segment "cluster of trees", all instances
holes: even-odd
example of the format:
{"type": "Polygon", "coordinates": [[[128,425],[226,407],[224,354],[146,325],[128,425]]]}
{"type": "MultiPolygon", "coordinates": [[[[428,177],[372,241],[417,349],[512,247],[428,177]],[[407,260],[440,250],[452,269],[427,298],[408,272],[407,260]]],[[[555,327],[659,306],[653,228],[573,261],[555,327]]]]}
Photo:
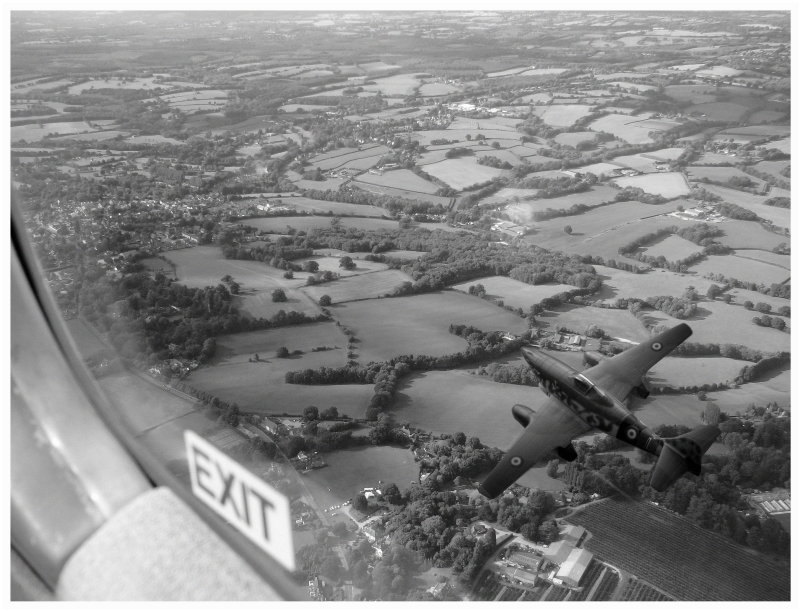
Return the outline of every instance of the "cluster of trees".
{"type": "MultiPolygon", "coordinates": [[[[690,318],[696,314],[697,304],[690,300],[683,297],[665,296],[647,297],[644,302],[652,308],[666,313],[674,318],[681,319],[690,318]]],[[[641,310],[639,301],[631,301],[629,307],[632,313],[640,317],[641,310]]]]}
{"type": "Polygon", "coordinates": [[[517,365],[494,363],[478,368],[476,374],[489,377],[493,382],[532,386],[538,386],[538,379],[532,369],[526,365],[517,365]]]}
{"type": "Polygon", "coordinates": [[[715,281],[727,284],[733,288],[741,288],[762,293],[771,296],[787,299],[791,299],[791,283],[782,284],[773,283],[769,286],[749,281],[745,281],[734,278],[730,278],[718,273],[711,273],[706,276],[715,281]]]}
{"type": "Polygon", "coordinates": [[[245,317],[233,305],[231,292],[221,283],[215,287],[189,288],[159,273],[153,278],[148,273],[136,272],[114,282],[105,276],[95,278],[86,274],[80,282],[81,315],[107,334],[123,358],[134,360],[141,359],[143,365],[150,365],[169,358],[208,360],[213,356],[216,346],[214,339],[218,335],[326,320],[325,316],[310,317],[302,313],[280,311],[270,319],[245,317]],[[117,319],[112,315],[115,311],[123,316],[117,319]]]}
{"type": "Polygon", "coordinates": [[[717,205],[717,211],[721,214],[729,218],[737,220],[758,221],[762,221],[762,219],[755,213],[750,210],[729,202],[724,202],[717,205]]]}
{"type": "Polygon", "coordinates": [[[786,323],[782,318],[778,317],[771,317],[765,314],[759,317],[755,317],[752,319],[753,323],[759,326],[768,327],[774,328],[780,331],[784,330],[786,327],[786,323]]]}
{"type": "Polygon", "coordinates": [[[594,205],[590,205],[577,203],[567,208],[554,209],[549,207],[542,210],[538,210],[534,212],[533,217],[534,220],[539,222],[559,217],[572,216],[582,214],[587,211],[607,205],[611,202],[594,205]]]}
{"type": "Polygon", "coordinates": [[[486,155],[478,158],[477,162],[478,164],[499,169],[503,169],[507,170],[513,167],[508,161],[504,161],[495,156],[490,155],[486,155]]]}
{"type": "MultiPolygon", "coordinates": [[[[741,490],[745,488],[767,489],[789,486],[790,470],[790,418],[775,418],[765,413],[761,422],[730,417],[720,423],[721,439],[730,450],[728,454],[704,455],[701,476],[685,475],[664,491],[658,493],[648,486],[650,474],[634,467],[628,459],[618,454],[599,454],[597,449],[580,442],[576,445],[579,467],[584,469],[583,491],[587,493],[612,494],[620,492],[647,500],[652,500],[706,528],[763,552],[785,556],[789,555],[789,536],[774,519],[742,514],[748,509],[748,503],[741,490]]],[[[663,437],[672,437],[688,432],[687,426],[663,425],[655,429],[655,433],[663,437]]],[[[640,459],[652,463],[655,457],[640,451],[640,459]]]]}
{"type": "Polygon", "coordinates": [[[448,149],[444,156],[448,159],[452,159],[464,156],[471,156],[475,154],[475,152],[472,148],[466,147],[455,147],[448,149]]]}
{"type": "Polygon", "coordinates": [[[782,208],[790,208],[791,206],[789,197],[773,197],[769,198],[763,202],[765,205],[782,208]]]}
{"type": "Polygon", "coordinates": [[[424,213],[422,214],[444,214],[448,211],[440,204],[426,201],[416,200],[394,196],[371,193],[357,188],[336,190],[317,190],[307,189],[302,191],[302,196],[323,201],[334,201],[379,207],[385,209],[392,215],[424,213]]]}

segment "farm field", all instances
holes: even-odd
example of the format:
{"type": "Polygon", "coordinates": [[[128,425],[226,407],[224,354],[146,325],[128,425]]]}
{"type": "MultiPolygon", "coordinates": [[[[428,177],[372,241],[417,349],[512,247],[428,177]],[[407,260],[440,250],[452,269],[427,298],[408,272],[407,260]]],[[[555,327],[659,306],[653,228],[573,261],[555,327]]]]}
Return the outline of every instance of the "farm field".
{"type": "Polygon", "coordinates": [[[363,161],[371,161],[372,163],[366,167],[371,167],[376,164],[381,157],[389,152],[388,147],[381,145],[360,150],[346,149],[340,149],[341,152],[335,151],[339,154],[335,154],[328,153],[314,157],[308,161],[312,167],[318,167],[324,171],[343,166],[356,160],[363,161]]]}
{"type": "Polygon", "coordinates": [[[695,104],[686,108],[686,114],[696,114],[713,121],[722,121],[731,122],[738,121],[749,111],[749,107],[732,102],[719,102],[715,101],[713,102],[695,104]]]}
{"type": "Polygon", "coordinates": [[[290,197],[282,200],[281,204],[291,206],[300,211],[306,212],[315,215],[325,215],[329,213],[339,216],[362,216],[379,218],[389,214],[386,210],[376,206],[355,204],[340,202],[317,200],[300,197],[290,197]]]}
{"type": "Polygon", "coordinates": [[[741,305],[743,302],[748,300],[755,304],[759,302],[763,302],[769,304],[772,308],[773,312],[777,311],[780,307],[785,306],[791,307],[791,300],[762,294],[756,291],[752,291],[740,288],[733,288],[726,292],[733,297],[733,303],[741,305]]]}
{"type": "MultiPolygon", "coordinates": [[[[708,192],[721,197],[724,202],[732,203],[747,209],[755,213],[759,216],[770,221],[778,227],[790,228],[791,210],[789,209],[765,205],[763,202],[774,194],[763,196],[756,195],[717,185],[702,185],[708,192]]],[[[747,176],[753,181],[763,185],[763,181],[752,177],[747,176]]]]}
{"type": "MultiPolygon", "coordinates": [[[[535,224],[533,217],[535,212],[543,211],[549,208],[557,210],[565,210],[577,205],[595,206],[613,201],[619,191],[612,187],[604,185],[593,186],[589,191],[552,198],[540,199],[510,204],[505,209],[506,214],[514,221],[520,224],[535,224]]],[[[578,219],[588,215],[591,211],[579,215],[559,218],[563,223],[568,223],[573,219],[578,219]]]]}
{"type": "MultiPolygon", "coordinates": [[[[286,233],[288,228],[293,228],[299,231],[308,231],[314,228],[330,228],[331,216],[298,216],[296,217],[271,217],[248,219],[245,224],[253,226],[262,231],[272,233],[286,233]]],[[[341,227],[346,228],[354,228],[364,230],[397,229],[397,221],[375,218],[341,217],[341,227]]]]}
{"type": "Polygon", "coordinates": [[[791,154],[791,137],[787,137],[778,140],[772,141],[768,144],[768,148],[775,148],[782,152],[786,154],[791,154]]]}
{"type": "MultiPolygon", "coordinates": [[[[112,77],[108,80],[98,79],[90,80],[70,86],[67,90],[68,95],[77,95],[88,90],[111,89],[135,89],[150,90],[158,88],[170,88],[174,86],[170,84],[162,82],[156,82],[156,77],[135,77],[130,80],[126,80],[112,77]]],[[[53,86],[49,82],[48,87],[53,86]]]]}
{"type": "Polygon", "coordinates": [[[733,256],[710,255],[690,267],[691,271],[703,276],[710,273],[717,273],[744,281],[767,285],[784,282],[790,277],[790,271],[783,267],[760,261],[733,256]]]}
{"type": "MultiPolygon", "coordinates": [[[[741,178],[750,180],[758,189],[763,188],[765,182],[758,178],[749,175],[737,168],[726,166],[686,166],[687,177],[691,180],[700,181],[706,179],[711,182],[727,182],[732,178],[741,178]]],[[[747,194],[732,188],[727,190],[731,190],[737,193],[747,194]]]]}
{"type": "Polygon", "coordinates": [[[790,577],[788,566],[773,562],[764,556],[693,524],[669,512],[646,503],[620,499],[607,499],[576,511],[567,518],[568,522],[584,527],[594,535],[585,543],[585,547],[608,562],[645,580],[681,600],[789,600],[790,577]],[[619,528],[620,521],[624,521],[625,528],[619,528]]]}
{"type": "Polygon", "coordinates": [[[643,248],[642,252],[647,255],[656,257],[663,256],[670,261],[675,261],[683,259],[697,252],[702,252],[702,247],[679,236],[675,235],[670,235],[654,244],[643,248]]]}
{"type": "MultiPolygon", "coordinates": [[[[787,158],[786,160],[770,161],[763,161],[756,163],[753,167],[755,170],[766,173],[779,180],[784,181],[788,181],[790,178],[780,173],[790,167],[791,163],[787,158]]],[[[772,148],[772,142],[768,145],[772,148]]]]}
{"type": "Polygon", "coordinates": [[[791,256],[762,250],[748,250],[734,250],[732,256],[745,259],[760,261],[783,268],[789,271],[791,266],[791,256]]]}
{"type": "Polygon", "coordinates": [[[653,129],[642,125],[643,117],[635,117],[622,114],[612,113],[594,121],[588,126],[594,131],[602,131],[610,133],[622,140],[630,144],[644,144],[654,142],[648,133],[653,129]]]}
{"type": "Polygon", "coordinates": [[[366,173],[359,176],[357,182],[385,186],[412,191],[416,191],[431,194],[435,193],[440,187],[418,176],[409,170],[405,169],[386,171],[381,175],[366,173]]]}
{"type": "Polygon", "coordinates": [[[634,155],[624,155],[612,158],[612,162],[625,167],[631,168],[643,173],[651,173],[656,172],[656,164],[658,160],[642,154],[638,154],[634,155]]]}
{"type": "Polygon", "coordinates": [[[708,400],[712,400],[719,405],[722,411],[731,414],[745,411],[752,404],[762,406],[773,401],[784,409],[791,410],[791,397],[790,393],[791,379],[791,369],[787,367],[781,371],[773,372],[760,381],[749,383],[735,389],[708,392],[708,400]]]}
{"type": "Polygon", "coordinates": [[[293,261],[297,264],[302,265],[308,261],[312,260],[316,262],[320,271],[331,271],[338,274],[341,278],[345,278],[356,275],[387,270],[387,265],[379,262],[362,260],[354,260],[356,267],[350,271],[340,267],[341,257],[346,255],[346,253],[340,254],[316,254],[312,257],[304,258],[300,258],[293,261]]]}
{"type": "Polygon", "coordinates": [[[198,402],[164,390],[162,384],[145,376],[126,372],[101,377],[98,381],[103,390],[136,433],[140,433],[186,414],[195,412],[198,402]]]}
{"type": "Polygon", "coordinates": [[[640,321],[627,310],[596,308],[591,306],[581,307],[570,305],[563,305],[555,310],[549,310],[537,316],[537,322],[550,330],[554,330],[562,326],[577,333],[583,333],[591,324],[595,324],[605,331],[608,335],[616,339],[623,339],[639,343],[648,339],[649,334],[640,321]]]}
{"type": "Polygon", "coordinates": [[[648,374],[648,382],[653,386],[665,386],[676,387],[718,383],[732,382],[741,369],[751,363],[745,361],[721,357],[695,357],[679,358],[667,357],[655,365],[648,374]]]}
{"type": "Polygon", "coordinates": [[[411,277],[400,271],[391,270],[371,272],[343,278],[332,282],[305,287],[301,290],[317,304],[322,295],[330,296],[333,304],[357,300],[377,298],[390,294],[405,281],[411,281],[411,277]]]}
{"type": "Polygon", "coordinates": [[[501,205],[517,199],[522,200],[529,199],[535,197],[539,191],[536,189],[525,189],[504,187],[496,193],[487,197],[480,202],[480,205],[487,206],[501,205]]]}
{"type": "Polygon", "coordinates": [[[443,96],[461,91],[461,88],[447,83],[425,83],[419,87],[419,95],[423,97],[443,96]]]}
{"type": "Polygon", "coordinates": [[[583,141],[594,141],[597,134],[591,131],[583,131],[579,132],[563,132],[555,136],[554,139],[557,143],[567,146],[575,147],[579,143],[583,141]]]}
{"type": "Polygon", "coordinates": [[[780,244],[787,242],[788,237],[767,230],[758,223],[753,221],[727,220],[718,225],[726,234],[717,238],[719,242],[734,249],[758,249],[770,251],[780,244]]]}
{"type": "Polygon", "coordinates": [[[77,318],[64,321],[70,336],[75,342],[81,357],[85,359],[101,355],[107,349],[106,345],[99,339],[97,335],[83,319],[77,318]]]}
{"type": "Polygon", "coordinates": [[[552,106],[536,107],[532,108],[533,112],[541,118],[544,123],[554,127],[568,127],[572,125],[581,118],[591,113],[594,107],[592,106],[580,104],[561,104],[552,106]]]}
{"type": "Polygon", "coordinates": [[[517,308],[521,308],[527,313],[531,305],[538,303],[543,299],[562,292],[574,290],[574,286],[562,284],[551,284],[531,285],[503,276],[493,276],[472,280],[452,287],[466,293],[471,285],[482,284],[485,288],[488,296],[498,300],[503,300],[505,304],[517,308]]]}
{"type": "Polygon", "coordinates": [[[676,225],[680,227],[694,223],[694,221],[683,221],[664,215],[675,210],[678,204],[673,202],[653,206],[636,202],[619,202],[614,204],[594,209],[579,215],[563,218],[556,218],[533,224],[536,232],[523,238],[527,241],[544,248],[578,254],[602,256],[605,260],[612,259],[624,260],[618,252],[620,245],[664,227],[676,225]],[[566,224],[570,224],[574,231],[568,236],[563,230],[566,224]]]}
{"type": "Polygon", "coordinates": [[[408,297],[352,302],[340,305],[332,310],[333,315],[346,327],[352,330],[358,339],[357,350],[360,362],[381,361],[404,354],[420,354],[438,356],[463,351],[467,346],[467,341],[448,332],[449,324],[463,324],[472,325],[484,331],[507,330],[513,333],[523,333],[527,328],[527,320],[483,300],[454,291],[442,291],[408,297]]]}
{"type": "MultiPolygon", "coordinates": [[[[94,127],[87,122],[83,121],[73,121],[71,122],[59,122],[39,124],[31,124],[12,126],[9,128],[10,134],[10,141],[13,142],[24,140],[28,142],[34,142],[40,140],[49,134],[64,135],[73,135],[88,132],[92,132],[101,131],[100,127],[94,127]]],[[[98,125],[98,122],[93,122],[94,125],[98,125]]]]}
{"type": "Polygon", "coordinates": [[[383,482],[384,486],[395,482],[401,490],[407,489],[409,483],[418,481],[419,473],[419,466],[415,461],[412,452],[405,448],[389,446],[368,447],[354,448],[327,453],[323,456],[328,466],[302,475],[302,484],[320,508],[324,509],[341,504],[352,498],[365,487],[379,487],[378,482],[383,482]]]}
{"type": "Polygon", "coordinates": [[[613,303],[616,299],[634,297],[643,298],[660,295],[682,296],[688,286],[694,286],[698,293],[705,294],[713,282],[697,276],[681,274],[658,268],[643,274],[636,274],[626,271],[599,265],[593,265],[596,271],[603,281],[603,288],[592,297],[602,302],[613,303]]]}
{"type": "Polygon", "coordinates": [[[446,159],[437,163],[426,165],[424,171],[447,184],[454,189],[461,190],[476,184],[487,182],[493,178],[503,175],[504,171],[500,169],[478,164],[474,158],[446,159]]]}
{"type": "Polygon", "coordinates": [[[202,288],[208,286],[216,286],[222,277],[229,274],[242,285],[243,291],[272,289],[284,285],[279,279],[283,272],[275,268],[271,268],[262,262],[226,259],[222,255],[221,249],[215,245],[207,245],[163,252],[163,256],[176,265],[176,275],[180,283],[192,288],[202,288]]]}
{"type": "Polygon", "coordinates": [[[300,414],[305,407],[312,405],[323,407],[336,406],[340,412],[355,418],[363,417],[373,392],[373,385],[308,385],[286,384],[285,372],[311,368],[343,366],[347,360],[346,352],[347,338],[331,321],[223,336],[217,338],[217,354],[211,363],[193,372],[187,381],[192,387],[210,392],[224,400],[237,403],[242,410],[270,413],[300,414]],[[302,350],[303,355],[282,359],[274,357],[276,350],[282,346],[288,347],[289,351],[302,350]],[[333,350],[312,352],[313,347],[328,346],[333,350]],[[261,362],[248,362],[255,353],[259,354],[261,362]]]}
{"type": "Polygon", "coordinates": [[[678,172],[659,172],[654,174],[616,178],[615,181],[620,188],[631,187],[642,188],[646,193],[657,194],[669,199],[690,194],[690,189],[682,173],[678,172]]]}
{"type": "Polygon", "coordinates": [[[518,402],[537,410],[547,401],[547,397],[537,388],[517,385],[496,383],[485,377],[473,375],[463,370],[448,370],[414,374],[404,379],[398,388],[394,404],[390,411],[397,420],[434,433],[464,432],[468,437],[477,435],[484,444],[506,450],[519,436],[521,429],[511,413],[511,407],[518,402]]]}
{"type": "Polygon", "coordinates": [[[242,312],[248,314],[254,318],[263,318],[270,319],[282,310],[300,312],[312,317],[320,314],[320,307],[313,301],[300,289],[285,287],[284,291],[287,298],[286,302],[273,302],[271,291],[251,291],[244,290],[242,295],[235,297],[235,302],[242,312]]]}
{"type": "Polygon", "coordinates": [[[432,194],[391,187],[383,185],[378,185],[360,182],[355,180],[348,185],[371,193],[383,195],[395,196],[415,200],[430,202],[434,204],[440,204],[446,207],[451,204],[451,198],[434,195],[432,194]]]}
{"type": "MultiPolygon", "coordinates": [[[[719,301],[703,301],[698,304],[699,317],[685,320],[694,331],[690,341],[698,343],[738,344],[766,352],[790,351],[790,333],[776,329],[756,326],[751,319],[758,314],[747,310],[739,305],[732,305],[719,301]]],[[[679,321],[659,311],[647,310],[647,316],[659,325],[674,326],[679,321]]]]}

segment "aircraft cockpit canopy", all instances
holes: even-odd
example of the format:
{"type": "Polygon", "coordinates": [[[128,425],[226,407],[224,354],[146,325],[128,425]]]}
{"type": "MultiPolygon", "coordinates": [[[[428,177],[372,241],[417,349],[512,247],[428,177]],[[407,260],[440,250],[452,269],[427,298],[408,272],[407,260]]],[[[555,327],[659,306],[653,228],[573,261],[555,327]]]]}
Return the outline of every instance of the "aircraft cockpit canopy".
{"type": "Polygon", "coordinates": [[[610,406],[612,403],[610,399],[595,386],[593,382],[580,374],[574,377],[573,380],[575,388],[582,394],[594,402],[610,406]]]}

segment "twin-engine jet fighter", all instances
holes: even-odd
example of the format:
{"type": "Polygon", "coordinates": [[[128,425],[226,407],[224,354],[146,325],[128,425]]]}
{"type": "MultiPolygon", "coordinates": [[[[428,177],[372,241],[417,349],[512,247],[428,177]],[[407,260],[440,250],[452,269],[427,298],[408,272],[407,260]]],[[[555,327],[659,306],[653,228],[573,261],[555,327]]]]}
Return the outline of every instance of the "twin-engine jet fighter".
{"type": "Polygon", "coordinates": [[[650,484],[655,490],[662,491],[687,471],[699,475],[701,467],[701,458],[720,433],[719,429],[712,425],[701,426],[683,435],[673,438],[659,438],[625,407],[633,393],[644,399],[649,393],[644,382],[646,372],[693,333],[687,324],[680,324],[614,357],[599,361],[591,357],[592,366],[581,373],[539,349],[527,347],[522,349],[523,356],[536,373],[542,389],[550,398],[537,412],[523,405],[516,405],[511,409],[515,418],[526,429],[479,488],[481,494],[494,499],[537,462],[554,450],[564,460],[573,461],[577,456],[572,439],[594,429],[602,431],[659,457],[651,474],[650,484]]]}

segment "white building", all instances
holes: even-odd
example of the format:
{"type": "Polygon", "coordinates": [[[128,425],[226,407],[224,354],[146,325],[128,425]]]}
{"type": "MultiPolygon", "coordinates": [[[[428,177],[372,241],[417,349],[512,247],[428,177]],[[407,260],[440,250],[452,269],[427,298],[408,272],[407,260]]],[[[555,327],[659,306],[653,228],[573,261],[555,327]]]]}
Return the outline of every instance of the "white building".
{"type": "Polygon", "coordinates": [[[592,553],[585,549],[574,548],[557,572],[556,577],[563,580],[564,584],[571,587],[578,587],[579,583],[590,563],[593,557],[592,553]]]}

